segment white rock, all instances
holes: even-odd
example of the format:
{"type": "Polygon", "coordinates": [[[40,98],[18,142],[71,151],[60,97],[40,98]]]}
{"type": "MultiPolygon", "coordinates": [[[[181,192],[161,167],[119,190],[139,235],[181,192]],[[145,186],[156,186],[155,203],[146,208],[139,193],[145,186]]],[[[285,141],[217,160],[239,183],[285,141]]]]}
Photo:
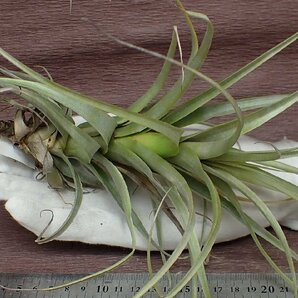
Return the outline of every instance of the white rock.
{"type": "MultiPolygon", "coordinates": [[[[5,207],[15,220],[23,226],[37,235],[39,235],[49,222],[52,216],[51,212],[45,210],[52,210],[54,217],[44,236],[49,235],[56,231],[68,216],[74,196],[74,192],[68,190],[58,191],[49,188],[46,182],[36,180],[37,171],[32,168],[33,164],[29,162],[30,167],[25,166],[28,162],[28,157],[17,150],[10,143],[11,155],[5,140],[6,152],[5,156],[0,154],[0,199],[7,201],[5,207]]],[[[77,216],[71,226],[57,239],[67,241],[79,241],[94,244],[101,244],[125,247],[131,247],[131,236],[124,215],[109,193],[103,190],[95,190],[89,193],[84,194],[83,202],[77,216]]],[[[265,200],[278,200],[275,204],[270,204],[270,208],[277,219],[282,225],[298,230],[298,202],[279,200],[284,198],[278,192],[270,191],[259,188],[254,190],[265,200]]],[[[217,242],[229,241],[249,234],[247,228],[224,209],[220,230],[217,236],[217,242]]],[[[148,230],[150,229],[154,217],[150,198],[148,192],[143,189],[138,189],[131,198],[134,208],[148,230]]],[[[161,219],[163,229],[164,249],[171,250],[175,248],[181,236],[176,228],[164,214],[161,219]]],[[[272,150],[272,146],[244,136],[240,141],[240,145],[243,150],[272,150]]],[[[265,227],[269,224],[251,203],[243,203],[243,210],[260,224],[265,227]]],[[[202,202],[198,199],[196,208],[198,212],[196,224],[196,230],[201,236],[203,218],[201,214],[203,209],[202,202]]],[[[137,248],[141,250],[147,249],[147,240],[138,233],[137,238],[137,248]]],[[[274,144],[280,148],[298,146],[298,142],[284,140],[274,144]]],[[[298,175],[292,174],[288,174],[282,177],[298,186],[298,175]]],[[[292,165],[298,165],[298,158],[294,157],[282,161],[292,165]]],[[[210,222],[207,218],[205,222],[205,238],[210,228],[210,222]]],[[[206,216],[212,218],[211,208],[209,207],[206,216]]],[[[4,144],[0,138],[0,147],[4,144]]]]}

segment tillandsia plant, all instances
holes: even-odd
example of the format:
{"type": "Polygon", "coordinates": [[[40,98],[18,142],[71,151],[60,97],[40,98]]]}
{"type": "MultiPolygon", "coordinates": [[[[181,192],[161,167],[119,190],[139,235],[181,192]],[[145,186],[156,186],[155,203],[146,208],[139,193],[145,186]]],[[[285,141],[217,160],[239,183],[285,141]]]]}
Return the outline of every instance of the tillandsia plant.
{"type": "MultiPolygon", "coordinates": [[[[266,191],[270,194],[279,193],[281,204],[298,201],[298,185],[283,178],[281,173],[297,175],[298,168],[280,161],[298,156],[298,145],[287,149],[278,149],[273,145],[263,151],[255,150],[246,151],[236,144],[243,135],[259,127],[298,101],[298,91],[290,94],[235,100],[227,89],[298,39],[298,33],[291,36],[223,80],[218,83],[199,71],[209,52],[213,35],[213,25],[205,14],[185,10],[180,0],[176,3],[184,15],[191,34],[192,48],[187,64],[177,61],[174,57],[180,45],[176,27],[166,56],[133,45],[113,37],[118,42],[164,60],[164,64],[158,77],[146,93],[125,109],[98,99],[91,98],[61,85],[31,69],[0,48],[0,55],[17,67],[18,71],[1,68],[0,86],[2,94],[9,92],[23,100],[5,99],[7,103],[16,107],[15,121],[1,121],[0,134],[34,159],[34,165],[54,191],[70,187],[74,196],[69,214],[58,229],[49,234],[50,225],[41,233],[36,241],[41,244],[57,239],[69,230],[79,213],[85,197],[84,188],[103,189],[109,192],[124,214],[131,239],[131,253],[109,268],[68,284],[73,284],[88,279],[112,269],[128,260],[136,249],[145,249],[140,242],[140,237],[147,242],[149,281],[134,297],[141,297],[154,286],[158,294],[163,296],[158,287],[158,282],[172,267],[186,248],[189,252],[191,266],[180,281],[165,295],[173,298],[189,281],[195,289],[200,282],[206,298],[211,296],[205,272],[204,263],[211,251],[221,227],[222,212],[227,212],[246,227],[260,251],[276,272],[297,292],[297,284],[294,263],[298,256],[290,247],[275,214],[271,210],[272,201],[266,201],[262,196],[266,191]],[[146,189],[155,214],[152,226],[146,225],[131,200],[132,185],[146,189]],[[264,239],[285,253],[291,275],[286,275],[268,254],[259,239],[264,239]],[[197,77],[210,84],[210,88],[182,103],[178,102],[197,77]],[[165,244],[162,216],[172,223],[179,235],[173,248],[165,244]],[[155,102],[157,97],[163,89],[173,64],[183,69],[181,77],[155,102]],[[150,250],[160,250],[164,265],[153,274],[150,257],[150,250]],[[199,44],[191,18],[199,19],[207,24],[205,35],[199,44]],[[265,224],[261,224],[245,210],[247,204],[254,207],[265,224]],[[219,124],[209,121],[219,117],[234,114],[235,118],[219,124]],[[212,102],[221,93],[228,101],[223,103],[212,102]],[[198,233],[198,216],[206,228],[198,233]],[[274,234],[263,227],[269,225],[273,228],[274,234]],[[78,115],[82,117],[79,123],[75,122],[78,115]],[[205,214],[207,206],[212,214],[205,214]]],[[[4,152],[5,141],[2,137],[0,153],[5,157],[17,158],[4,152]]],[[[29,157],[18,161],[28,166],[33,166],[29,157]]],[[[196,298],[196,291],[192,291],[192,296],[196,298]]],[[[54,290],[58,287],[42,290],[54,290]]]]}

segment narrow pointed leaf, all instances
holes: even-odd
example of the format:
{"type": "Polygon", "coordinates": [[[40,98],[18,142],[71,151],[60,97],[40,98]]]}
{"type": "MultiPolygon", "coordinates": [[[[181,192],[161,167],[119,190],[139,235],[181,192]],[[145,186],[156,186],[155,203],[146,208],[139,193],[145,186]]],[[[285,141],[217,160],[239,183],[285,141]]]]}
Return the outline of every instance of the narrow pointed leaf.
{"type": "MultiPolygon", "coordinates": [[[[226,89],[230,87],[256,69],[274,56],[288,46],[296,41],[298,37],[298,32],[288,38],[269,50],[258,57],[254,60],[235,72],[225,79],[220,82],[221,87],[226,89]]],[[[168,114],[163,120],[169,123],[175,123],[192,113],[215,97],[220,94],[219,90],[213,87],[199,95],[192,98],[188,100],[184,103],[179,106],[173,111],[168,114]]],[[[183,121],[183,126],[193,123],[190,121],[183,121]]]]}
{"type": "MultiPolygon", "coordinates": [[[[244,124],[242,129],[241,134],[242,135],[255,129],[279,114],[297,102],[298,102],[298,91],[292,94],[273,104],[269,106],[260,109],[256,111],[244,116],[244,124]]],[[[192,142],[197,141],[210,141],[218,139],[218,138],[230,135],[234,128],[238,120],[229,121],[228,122],[214,126],[196,134],[187,137],[186,139],[190,139],[192,142]]]]}
{"type": "Polygon", "coordinates": [[[43,244],[51,241],[54,240],[62,234],[70,226],[77,214],[80,208],[82,202],[83,196],[83,190],[82,186],[81,181],[78,174],[75,171],[69,160],[66,156],[60,155],[62,156],[60,156],[69,167],[69,169],[71,172],[73,180],[75,184],[75,196],[74,201],[72,204],[72,208],[68,216],[63,223],[59,229],[51,235],[45,238],[39,239],[36,242],[39,244],[43,244]]]}
{"type": "MultiPolygon", "coordinates": [[[[213,36],[213,26],[211,22],[207,16],[203,14],[189,11],[185,11],[180,1],[178,1],[178,5],[184,14],[190,30],[192,39],[192,50],[187,66],[190,68],[197,70],[201,67],[206,58],[210,48],[213,36]],[[194,29],[193,25],[189,16],[201,19],[207,22],[207,28],[202,44],[198,47],[197,35],[194,29]]],[[[195,73],[190,71],[186,67],[186,71],[182,79],[182,76],[167,93],[151,108],[145,113],[145,115],[155,119],[159,119],[165,115],[184,94],[195,77],[195,73]]],[[[145,127],[136,124],[132,124],[122,128],[117,129],[117,136],[124,136],[138,132],[142,131],[145,127]]],[[[172,59],[169,57],[165,57],[165,61],[172,63],[172,59]]]]}
{"type": "MultiPolygon", "coordinates": [[[[181,127],[206,121],[213,118],[218,117],[234,114],[234,110],[232,106],[226,102],[222,103],[212,103],[204,105],[196,110],[196,111],[192,113],[175,123],[175,125],[181,127]]],[[[249,98],[239,99],[237,101],[238,106],[243,112],[268,106],[282,99],[289,95],[268,95],[270,96],[265,96],[249,98]]]]}
{"type": "MultiPolygon", "coordinates": [[[[165,60],[164,64],[160,73],[157,77],[153,84],[146,92],[146,93],[139,98],[131,104],[128,108],[129,111],[136,112],[141,112],[150,102],[152,100],[156,97],[161,90],[165,83],[168,77],[172,64],[169,60],[165,60]]],[[[177,43],[177,39],[175,34],[174,31],[172,35],[172,39],[167,55],[167,57],[171,58],[175,58],[174,57],[176,51],[177,43]]]]}

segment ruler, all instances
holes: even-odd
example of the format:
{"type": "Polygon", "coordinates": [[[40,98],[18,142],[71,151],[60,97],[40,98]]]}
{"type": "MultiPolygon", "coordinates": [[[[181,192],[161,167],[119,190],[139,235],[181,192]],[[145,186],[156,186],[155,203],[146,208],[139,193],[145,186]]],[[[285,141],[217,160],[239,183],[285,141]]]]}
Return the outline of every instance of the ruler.
{"type": "MultiPolygon", "coordinates": [[[[27,288],[33,289],[33,292],[21,291],[13,291],[0,289],[0,297],[13,297],[24,298],[22,297],[51,298],[57,297],[96,298],[131,298],[137,293],[148,280],[148,274],[144,273],[110,273],[72,286],[49,292],[37,291],[38,288],[53,287],[84,276],[76,274],[67,275],[63,274],[22,274],[0,273],[0,284],[9,287],[22,289],[27,288]]],[[[245,298],[249,297],[254,298],[263,298],[267,297],[272,298],[295,297],[291,290],[277,274],[265,273],[224,273],[217,274],[209,273],[207,275],[210,287],[213,297],[232,298],[245,298]]],[[[193,291],[197,291],[198,297],[204,297],[201,287],[193,290],[190,285],[186,285],[176,297],[191,297],[193,291]]],[[[171,287],[168,278],[163,278],[159,284],[159,288],[164,297],[169,292],[171,287]]],[[[183,277],[183,273],[171,273],[172,286],[176,283],[183,277]]],[[[144,297],[152,298],[159,297],[154,289],[150,289],[144,297]]]]}

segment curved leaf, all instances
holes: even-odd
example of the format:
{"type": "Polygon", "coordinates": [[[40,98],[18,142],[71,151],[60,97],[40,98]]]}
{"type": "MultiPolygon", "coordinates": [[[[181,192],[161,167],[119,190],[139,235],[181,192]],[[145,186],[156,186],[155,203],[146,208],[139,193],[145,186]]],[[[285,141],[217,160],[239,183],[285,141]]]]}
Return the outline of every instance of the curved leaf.
{"type": "MultiPolygon", "coordinates": [[[[254,60],[232,74],[225,79],[220,82],[221,87],[226,89],[230,87],[243,78],[270,59],[285,48],[297,40],[298,36],[298,32],[288,38],[269,50],[258,57],[254,60]]],[[[188,100],[184,103],[179,106],[165,117],[164,120],[169,123],[175,123],[194,112],[215,97],[220,94],[219,89],[213,87],[208,90],[188,100]]],[[[192,120],[188,121],[186,118],[183,122],[183,126],[187,125],[192,123],[192,120]]]]}

